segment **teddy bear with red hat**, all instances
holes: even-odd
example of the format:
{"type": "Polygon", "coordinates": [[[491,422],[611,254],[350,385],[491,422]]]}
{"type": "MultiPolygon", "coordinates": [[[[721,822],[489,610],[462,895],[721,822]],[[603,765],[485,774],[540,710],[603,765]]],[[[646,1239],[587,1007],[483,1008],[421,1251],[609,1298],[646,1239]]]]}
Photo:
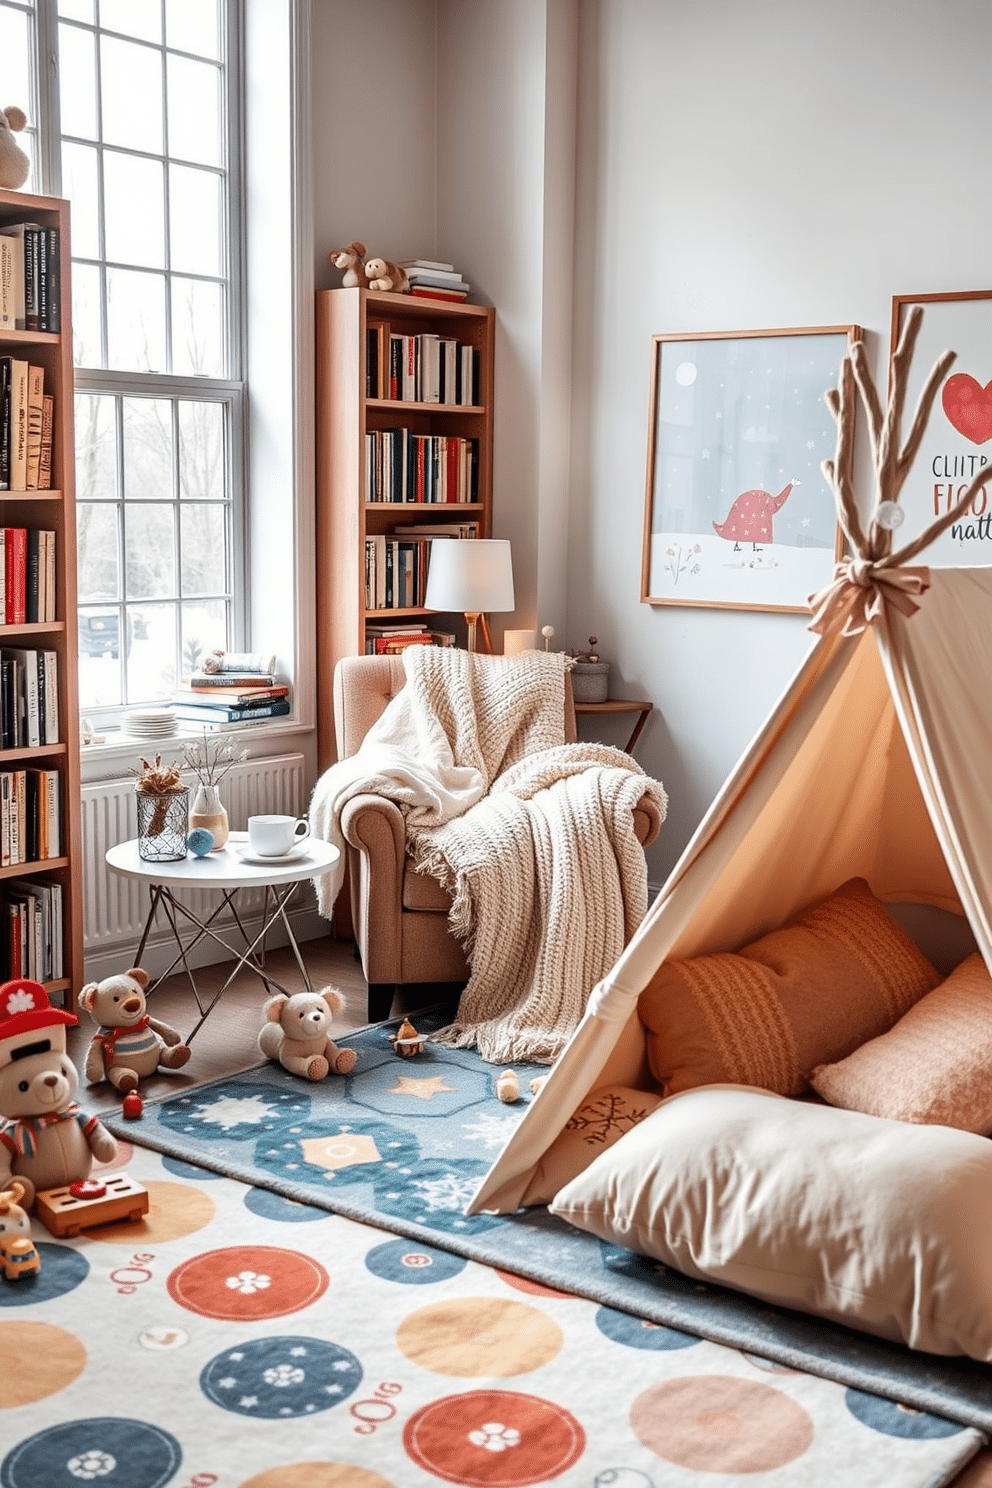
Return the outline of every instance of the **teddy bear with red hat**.
{"type": "Polygon", "coordinates": [[[95,1116],[85,1114],[74,1100],[80,1079],[66,1051],[66,1026],[79,1023],[75,1015],[52,1005],[44,987],[36,981],[20,978],[0,984],[0,1190],[9,1188],[14,1177],[25,1187],[24,1208],[32,1206],[36,1192],[87,1180],[94,1160],[111,1163],[117,1154],[117,1141],[95,1116]]]}

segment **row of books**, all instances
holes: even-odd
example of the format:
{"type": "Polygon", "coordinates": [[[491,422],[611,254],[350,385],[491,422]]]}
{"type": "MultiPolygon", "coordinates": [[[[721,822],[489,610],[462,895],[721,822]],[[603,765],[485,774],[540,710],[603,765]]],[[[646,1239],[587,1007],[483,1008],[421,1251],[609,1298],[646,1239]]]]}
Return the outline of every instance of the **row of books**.
{"type": "Polygon", "coordinates": [[[234,673],[217,673],[201,680],[193,678],[172,694],[171,708],[179,719],[201,725],[213,725],[251,721],[282,716],[290,714],[289,687],[273,678],[257,676],[247,681],[242,677],[233,679],[234,673]]]}
{"type": "Polygon", "coordinates": [[[52,447],[54,420],[54,399],[44,391],[44,368],[12,355],[0,356],[0,490],[46,490],[51,488],[52,447]]]}
{"type": "Polygon", "coordinates": [[[60,332],[60,253],[59,229],[28,222],[0,225],[0,329],[60,332]]]}
{"type": "Polygon", "coordinates": [[[54,859],[61,856],[61,777],[57,769],[24,768],[0,771],[0,864],[4,867],[54,859]]]}
{"type": "Polygon", "coordinates": [[[394,627],[371,625],[366,625],[365,642],[365,652],[370,655],[383,654],[399,654],[409,646],[418,644],[449,647],[456,644],[455,634],[427,628],[427,624],[412,624],[394,627]]]}
{"type": "Polygon", "coordinates": [[[0,888],[3,926],[0,959],[5,980],[24,977],[43,982],[61,978],[64,974],[62,885],[56,882],[9,879],[0,888]]]}
{"type": "Polygon", "coordinates": [[[365,501],[372,503],[406,502],[436,504],[472,503],[478,501],[479,443],[477,439],[458,436],[419,434],[406,427],[370,431],[366,432],[365,501]]]}
{"type": "Polygon", "coordinates": [[[464,301],[472,287],[450,263],[420,259],[402,261],[401,267],[406,270],[411,296],[427,298],[438,298],[455,302],[464,301]]]}
{"type": "Polygon", "coordinates": [[[58,658],[57,651],[5,648],[0,653],[0,748],[9,749],[45,747],[59,742],[58,681],[58,658]]]}
{"type": "Polygon", "coordinates": [[[53,623],[56,618],[55,532],[41,529],[0,528],[0,620],[5,624],[53,623]]]}
{"type": "Polygon", "coordinates": [[[449,541],[478,535],[478,523],[467,523],[465,532],[459,532],[455,523],[449,531],[431,527],[405,527],[393,534],[367,535],[365,542],[365,609],[370,610],[422,607],[424,602],[432,541],[438,540],[449,541]]]}
{"type": "Polygon", "coordinates": [[[393,332],[389,322],[369,319],[366,329],[366,396],[370,398],[455,406],[477,406],[479,392],[479,353],[474,346],[432,333],[408,334],[393,332]]]}

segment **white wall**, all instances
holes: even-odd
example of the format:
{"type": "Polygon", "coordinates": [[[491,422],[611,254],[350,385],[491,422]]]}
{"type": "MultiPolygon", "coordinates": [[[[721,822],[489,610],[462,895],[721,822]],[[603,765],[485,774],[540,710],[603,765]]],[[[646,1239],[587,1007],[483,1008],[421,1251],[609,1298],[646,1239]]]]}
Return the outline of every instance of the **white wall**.
{"type": "Polygon", "coordinates": [[[593,630],[615,667],[613,690],[648,694],[658,706],[637,749],[641,763],[671,791],[670,817],[649,857],[652,881],[661,882],[734,762],[812,642],[802,617],[761,613],[639,604],[650,341],[655,332],[861,324],[883,385],[892,294],[987,287],[992,213],[988,157],[988,110],[983,61],[992,28],[988,0],[833,0],[829,6],[794,0],[581,0],[575,295],[575,347],[568,626],[571,645],[593,630]]]}

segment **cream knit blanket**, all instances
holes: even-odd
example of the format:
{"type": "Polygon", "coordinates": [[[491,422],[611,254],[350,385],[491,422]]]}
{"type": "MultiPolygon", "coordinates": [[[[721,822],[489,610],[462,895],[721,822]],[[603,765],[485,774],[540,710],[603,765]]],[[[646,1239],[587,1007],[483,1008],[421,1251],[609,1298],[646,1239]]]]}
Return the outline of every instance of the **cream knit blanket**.
{"type": "MultiPolygon", "coordinates": [[[[513,658],[479,656],[450,648],[414,647],[403,653],[408,685],[393,699],[356,756],[326,771],[314,794],[310,818],[318,834],[333,840],[335,815],[356,790],[379,792],[397,801],[406,814],[408,849],[418,870],[439,878],[453,894],[452,929],[464,942],[472,970],[453,1024],[433,1036],[435,1042],[476,1047],[487,1062],[554,1061],[580,1020],[590,991],[614,963],[647,909],[647,876],[644,855],[633,828],[632,812],[644,796],[652,797],[663,818],[667,803],[664,791],[625,753],[604,745],[564,743],[564,657],[557,653],[529,653],[513,658]]],[[[340,878],[318,885],[321,912],[329,915],[340,878]]]]}

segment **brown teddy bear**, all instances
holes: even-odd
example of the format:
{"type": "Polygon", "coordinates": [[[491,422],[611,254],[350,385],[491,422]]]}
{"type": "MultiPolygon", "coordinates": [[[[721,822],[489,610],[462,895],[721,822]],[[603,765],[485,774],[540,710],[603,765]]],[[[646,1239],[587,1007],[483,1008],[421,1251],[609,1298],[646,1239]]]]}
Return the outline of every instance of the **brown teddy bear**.
{"type": "Polygon", "coordinates": [[[146,1014],[145,990],[149,977],[142,968],[131,968],[125,973],[85,985],[80,992],[80,1001],[100,1027],[90,1044],[85,1067],[86,1078],[91,1084],[106,1080],[122,1094],[136,1089],[140,1080],[162,1069],[177,1070],[188,1062],[191,1052],[174,1028],[146,1014]]]}
{"type": "Polygon", "coordinates": [[[25,183],[30,172],[30,158],[13,139],[13,133],[22,131],[26,126],[27,118],[23,110],[14,104],[0,110],[0,187],[7,189],[17,189],[25,183]]]}
{"type": "Polygon", "coordinates": [[[336,268],[343,271],[342,287],[365,287],[366,279],[364,261],[367,249],[364,244],[356,240],[344,248],[333,250],[328,255],[330,263],[336,268]]]}
{"type": "Polygon", "coordinates": [[[377,291],[390,291],[394,293],[408,293],[410,284],[405,270],[399,265],[379,257],[374,257],[367,260],[364,267],[368,288],[377,291]]]}
{"type": "Polygon", "coordinates": [[[266,1057],[277,1061],[290,1072],[316,1081],[325,1078],[329,1073],[346,1074],[353,1068],[357,1057],[355,1050],[340,1050],[328,1035],[333,1016],[342,1010],[345,1000],[335,988],[328,987],[319,993],[276,994],[263,1006],[266,1020],[258,1036],[258,1047],[266,1057]]]}
{"type": "Polygon", "coordinates": [[[117,1154],[117,1142],[95,1116],[87,1116],[74,1100],[79,1084],[77,1071],[66,1054],[65,1027],[79,1023],[75,1016],[51,1005],[43,985],[29,979],[17,979],[0,985],[0,1190],[10,1190],[14,1177],[24,1186],[23,1208],[32,1207],[36,1191],[65,1186],[89,1177],[94,1158],[108,1164],[117,1154]]]}

